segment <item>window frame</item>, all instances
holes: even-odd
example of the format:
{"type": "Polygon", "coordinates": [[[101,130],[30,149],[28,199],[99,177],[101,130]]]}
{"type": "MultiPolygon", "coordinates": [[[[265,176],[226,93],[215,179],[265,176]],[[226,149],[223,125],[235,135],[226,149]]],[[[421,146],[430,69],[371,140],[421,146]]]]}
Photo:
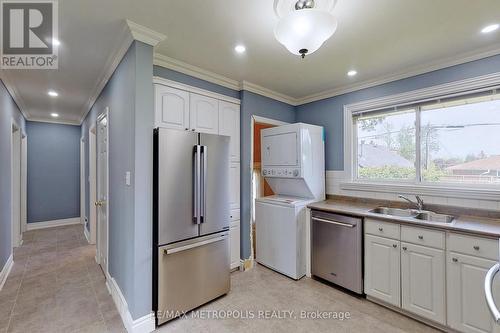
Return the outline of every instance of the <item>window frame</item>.
{"type": "Polygon", "coordinates": [[[459,198],[493,200],[500,200],[500,186],[493,184],[465,184],[446,182],[434,182],[424,181],[422,177],[420,137],[421,105],[435,100],[459,97],[494,90],[500,91],[500,72],[453,82],[407,92],[364,101],[357,103],[344,105],[344,181],[339,184],[342,190],[392,193],[397,192],[409,194],[417,194],[459,198]],[[360,113],[408,106],[414,106],[416,114],[416,166],[416,176],[414,180],[372,180],[358,178],[357,157],[357,127],[353,117],[360,113]]]}

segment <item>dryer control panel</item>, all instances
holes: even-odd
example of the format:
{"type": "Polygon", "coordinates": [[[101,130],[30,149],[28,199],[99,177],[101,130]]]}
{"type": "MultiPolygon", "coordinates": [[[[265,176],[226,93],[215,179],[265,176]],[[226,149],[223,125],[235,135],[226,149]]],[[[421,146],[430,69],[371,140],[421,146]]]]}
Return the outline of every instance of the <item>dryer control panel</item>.
{"type": "Polygon", "coordinates": [[[290,178],[297,178],[301,177],[300,170],[301,169],[293,168],[264,168],[262,171],[262,175],[265,177],[271,177],[290,178]]]}

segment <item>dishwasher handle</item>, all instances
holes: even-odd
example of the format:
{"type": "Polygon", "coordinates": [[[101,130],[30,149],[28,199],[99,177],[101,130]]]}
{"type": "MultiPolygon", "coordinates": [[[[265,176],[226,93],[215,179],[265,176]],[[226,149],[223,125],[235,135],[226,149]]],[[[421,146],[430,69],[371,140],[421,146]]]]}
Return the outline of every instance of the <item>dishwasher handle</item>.
{"type": "Polygon", "coordinates": [[[490,268],[486,275],[484,284],[484,288],[487,304],[493,316],[496,323],[500,325],[500,312],[496,306],[495,303],[492,290],[493,286],[493,281],[500,268],[500,264],[498,263],[494,265],[494,266],[490,268]]]}
{"type": "Polygon", "coordinates": [[[316,217],[312,217],[312,220],[315,221],[328,223],[341,226],[343,227],[352,228],[356,227],[356,225],[347,223],[330,220],[316,217]]]}

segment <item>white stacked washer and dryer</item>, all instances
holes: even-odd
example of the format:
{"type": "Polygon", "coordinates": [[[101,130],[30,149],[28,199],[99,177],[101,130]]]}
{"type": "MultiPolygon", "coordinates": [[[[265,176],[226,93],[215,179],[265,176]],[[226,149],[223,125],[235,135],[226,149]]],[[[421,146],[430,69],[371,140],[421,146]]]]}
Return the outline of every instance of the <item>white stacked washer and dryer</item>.
{"type": "Polygon", "coordinates": [[[301,123],[297,123],[261,130],[262,174],[276,195],[256,199],[255,211],[256,237],[256,261],[265,266],[295,279],[299,279],[306,275],[306,254],[307,220],[306,215],[307,205],[313,202],[325,200],[325,173],[324,150],[324,136],[323,127],[301,123]]]}

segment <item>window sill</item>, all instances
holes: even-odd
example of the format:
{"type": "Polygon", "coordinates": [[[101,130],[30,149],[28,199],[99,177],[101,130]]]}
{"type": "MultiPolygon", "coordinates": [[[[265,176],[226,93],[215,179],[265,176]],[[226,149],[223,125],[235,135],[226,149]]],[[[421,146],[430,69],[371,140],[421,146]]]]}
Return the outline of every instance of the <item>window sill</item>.
{"type": "Polygon", "coordinates": [[[369,192],[390,193],[397,194],[397,193],[418,195],[440,197],[483,200],[496,201],[500,201],[500,189],[472,187],[468,188],[458,187],[447,185],[436,186],[436,185],[413,184],[403,183],[399,184],[393,183],[373,183],[365,182],[351,181],[349,182],[342,182],[340,186],[342,190],[359,191],[369,192]]]}

